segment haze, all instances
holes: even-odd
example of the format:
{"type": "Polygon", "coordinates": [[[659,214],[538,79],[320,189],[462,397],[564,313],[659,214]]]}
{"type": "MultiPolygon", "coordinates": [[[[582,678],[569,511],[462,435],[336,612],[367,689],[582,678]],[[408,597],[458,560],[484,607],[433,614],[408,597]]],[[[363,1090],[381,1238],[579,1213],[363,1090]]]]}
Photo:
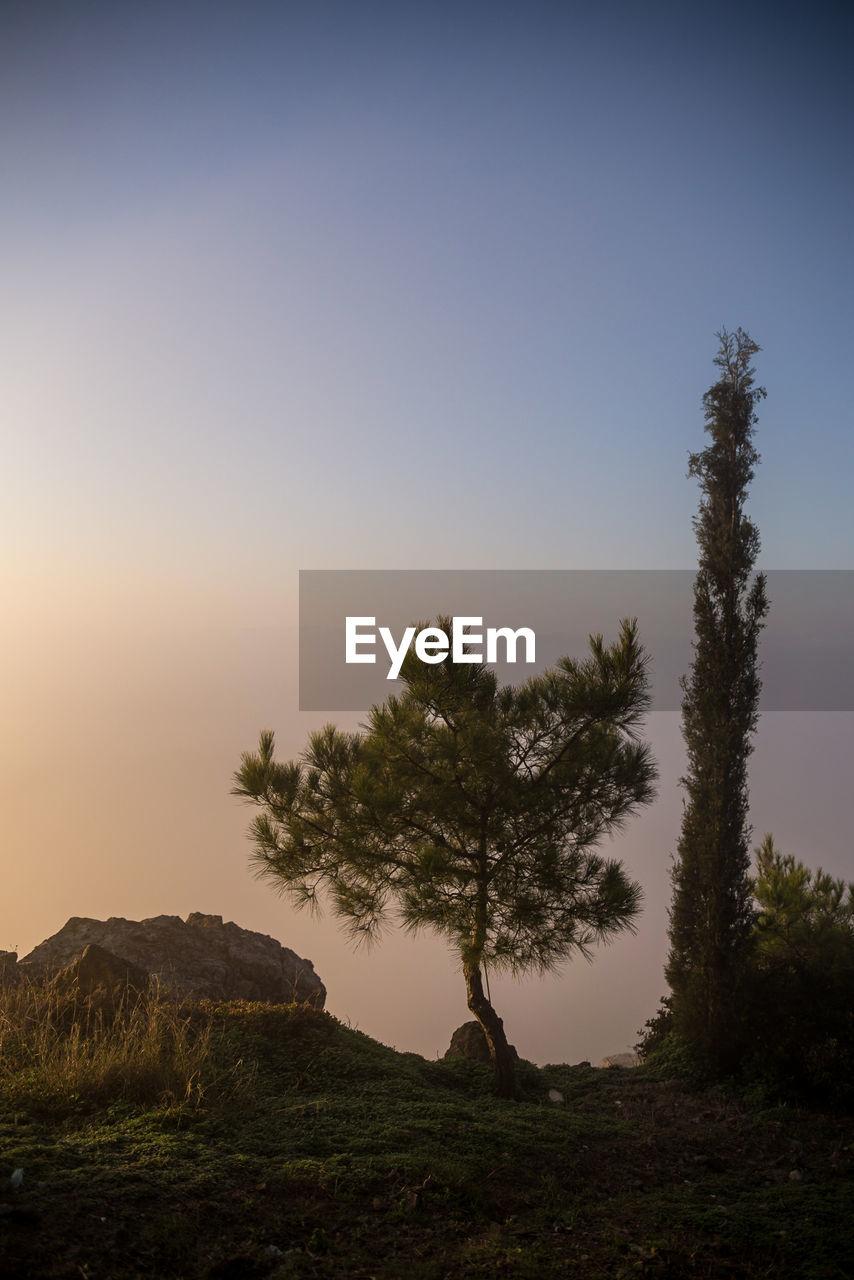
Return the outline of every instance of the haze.
{"type": "MultiPolygon", "coordinates": [[[[768,390],[756,437],[762,458],[750,499],[766,568],[852,568],[852,215],[850,21],[838,8],[643,6],[481,5],[283,5],[4,5],[0,46],[2,475],[2,947],[25,952],[74,916],[214,913],[274,936],[315,963],[335,1014],[388,1044],[434,1056],[467,1015],[462,978],[441,941],[392,937],[355,956],[332,920],[301,915],[248,873],[247,812],[228,794],[240,754],[269,725],[287,759],[328,716],[299,714],[296,623],[299,568],[692,568],[697,485],[686,478],[688,451],[704,447],[701,396],[714,377],[715,330],[743,325],[762,346],[757,373],[768,390]]],[[[655,713],[648,726],[661,771],[660,798],[614,844],[647,893],[638,933],[544,981],[492,983],[495,1003],[519,1052],[541,1063],[599,1057],[628,1048],[663,992],[669,862],[678,838],[683,760],[678,714],[655,713]]],[[[854,876],[849,820],[852,714],[764,714],[750,773],[755,843],[769,830],[780,847],[839,875],[854,876]]]]}

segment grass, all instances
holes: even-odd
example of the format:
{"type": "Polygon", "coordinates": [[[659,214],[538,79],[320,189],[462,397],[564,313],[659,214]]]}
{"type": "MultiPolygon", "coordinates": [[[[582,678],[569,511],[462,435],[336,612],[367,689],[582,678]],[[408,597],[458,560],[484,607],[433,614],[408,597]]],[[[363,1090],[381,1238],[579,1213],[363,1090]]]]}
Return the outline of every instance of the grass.
{"type": "Polygon", "coordinates": [[[698,1094],[646,1072],[520,1065],[523,1100],[511,1104],[492,1097],[490,1069],[461,1060],[432,1062],[387,1048],[329,1016],[302,1006],[243,1004],[180,1006],[151,999],[113,1015],[50,1005],[48,994],[16,991],[0,1003],[0,1272],[19,1277],[374,1277],[378,1280],[438,1280],[445,1277],[794,1277],[819,1280],[852,1276],[851,1228],[854,1221],[854,1120],[787,1109],[759,1113],[720,1095],[698,1094]],[[548,1102],[549,1087],[562,1090],[565,1106],[548,1102]],[[20,1188],[9,1182],[14,1169],[24,1170],[20,1188]]]}
{"type": "Polygon", "coordinates": [[[78,1104],[100,1105],[119,1100],[174,1106],[197,1102],[210,1093],[228,1096],[251,1083],[252,1069],[234,1057],[211,1008],[125,991],[116,999],[104,991],[98,996],[82,996],[77,990],[52,983],[25,983],[0,990],[0,1089],[7,1102],[40,1112],[61,1115],[78,1104]]]}

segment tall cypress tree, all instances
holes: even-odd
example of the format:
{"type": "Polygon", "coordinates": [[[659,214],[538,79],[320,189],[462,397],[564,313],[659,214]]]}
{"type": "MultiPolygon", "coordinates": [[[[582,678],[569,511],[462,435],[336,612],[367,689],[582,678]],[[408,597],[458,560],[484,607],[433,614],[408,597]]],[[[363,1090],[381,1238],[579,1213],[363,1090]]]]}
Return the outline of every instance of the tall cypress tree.
{"type": "Polygon", "coordinates": [[[710,444],[702,452],[690,455],[689,475],[699,479],[702,496],[694,526],[699,548],[699,566],[694,589],[695,655],[689,676],[683,679],[682,727],[688,754],[688,775],[681,780],[687,794],[677,857],[672,873],[673,896],[670,914],[670,950],[666,972],[671,991],[673,1025],[679,1039],[716,1075],[737,1066],[740,1039],[739,996],[750,947],[753,918],[750,884],[747,763],[757,722],[759,693],[758,639],[768,607],[764,575],[752,573],[759,548],[759,532],[744,513],[745,499],[759,456],[752,442],[757,406],[766,391],[754,385],[752,358],[760,349],[740,327],[733,335],[722,329],[715,363],[721,375],[702,398],[710,444]]]}

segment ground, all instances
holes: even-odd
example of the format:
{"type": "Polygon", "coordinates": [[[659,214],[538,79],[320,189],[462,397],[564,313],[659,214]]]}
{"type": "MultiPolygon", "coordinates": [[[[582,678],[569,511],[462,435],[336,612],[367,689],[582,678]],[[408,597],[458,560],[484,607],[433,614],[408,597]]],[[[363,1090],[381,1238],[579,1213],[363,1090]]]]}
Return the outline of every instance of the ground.
{"type": "Polygon", "coordinates": [[[387,1048],[324,1014],[301,1007],[232,1004],[216,1010],[215,1074],[191,1076],[186,1092],[147,1102],[36,1095],[12,1090],[0,1103],[0,1269],[14,1277],[158,1277],[358,1277],[362,1280],[439,1280],[444,1277],[792,1277],[828,1280],[854,1276],[854,1118],[783,1108],[761,1110],[720,1094],[699,1094],[640,1070],[519,1066],[523,1100],[513,1104],[491,1096],[489,1068],[463,1060],[431,1062],[387,1048]],[[549,1102],[549,1087],[562,1091],[564,1104],[549,1102]],[[24,1171],[17,1189],[9,1179],[15,1168],[24,1171]]]}

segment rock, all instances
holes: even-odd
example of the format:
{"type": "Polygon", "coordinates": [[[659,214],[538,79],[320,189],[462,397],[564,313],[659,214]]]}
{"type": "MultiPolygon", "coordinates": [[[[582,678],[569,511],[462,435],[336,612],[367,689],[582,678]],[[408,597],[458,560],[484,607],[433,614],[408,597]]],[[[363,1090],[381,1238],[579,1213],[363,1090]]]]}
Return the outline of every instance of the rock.
{"type": "Polygon", "coordinates": [[[16,952],[4,951],[0,950],[0,987],[15,985],[19,979],[18,966],[18,957],[16,952]]]}
{"type": "Polygon", "coordinates": [[[548,1090],[548,1095],[549,1101],[555,1104],[561,1104],[565,1103],[565,1097],[562,1092],[553,1087],[548,1090]]]}
{"type": "MultiPolygon", "coordinates": [[[[103,921],[73,916],[58,933],[39,945],[17,965],[17,973],[57,970],[83,960],[87,948],[94,946],[124,966],[125,973],[142,971],[153,978],[158,986],[184,997],[288,1003],[309,1003],[318,1009],[324,1006],[327,991],[310,963],[268,936],[241,928],[232,922],[223,923],[222,917],[193,912],[184,922],[180,917],[163,915],[139,921],[114,918],[103,921]]],[[[84,973],[94,972],[95,959],[84,964],[84,973]]]]}
{"type": "Polygon", "coordinates": [[[602,1069],[611,1068],[628,1068],[640,1065],[640,1060],[636,1052],[625,1052],[607,1056],[597,1063],[597,1067],[602,1069]]]}
{"type": "Polygon", "coordinates": [[[491,1056],[484,1032],[479,1022],[475,1020],[465,1023],[454,1031],[449,1047],[444,1056],[446,1058],[461,1056],[473,1060],[487,1062],[491,1061],[491,1056]]]}
{"type": "Polygon", "coordinates": [[[74,988],[84,995],[102,995],[116,1004],[129,993],[139,993],[149,990],[149,972],[94,943],[86,946],[82,954],[57,974],[54,980],[55,984],[63,989],[74,988]]]}
{"type": "MultiPolygon", "coordinates": [[[[484,1032],[479,1022],[474,1020],[463,1024],[453,1033],[450,1045],[443,1057],[447,1058],[461,1056],[477,1061],[490,1062],[491,1056],[484,1032]]],[[[515,1058],[519,1058],[514,1046],[509,1046],[511,1054],[515,1058]]]]}

